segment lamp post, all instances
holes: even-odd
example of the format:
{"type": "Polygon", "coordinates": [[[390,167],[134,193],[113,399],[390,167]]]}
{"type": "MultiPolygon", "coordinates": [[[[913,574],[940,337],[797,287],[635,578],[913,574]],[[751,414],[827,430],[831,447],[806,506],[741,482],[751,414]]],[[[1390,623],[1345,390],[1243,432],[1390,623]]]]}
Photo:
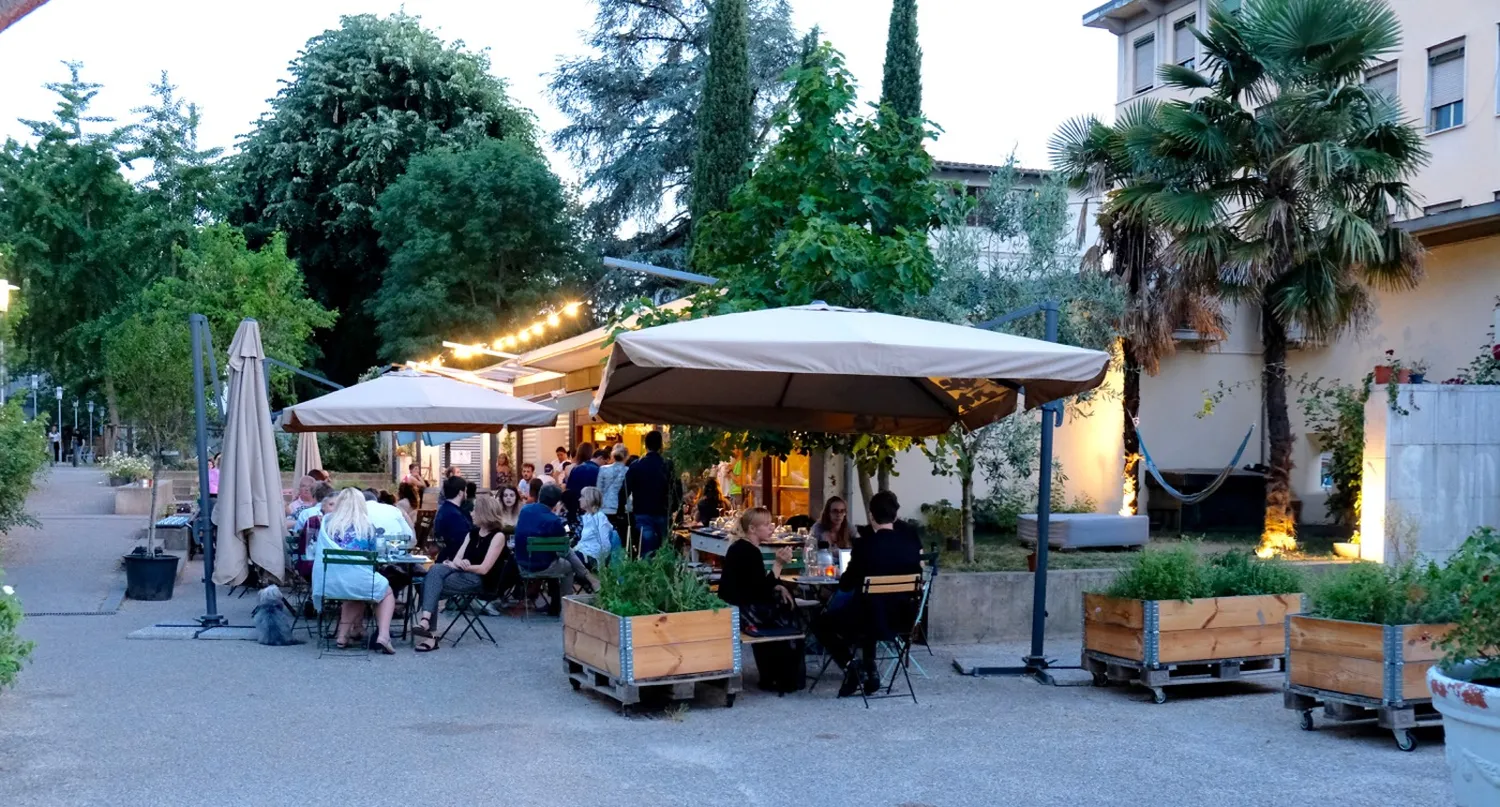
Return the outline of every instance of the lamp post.
{"type": "Polygon", "coordinates": [[[55,395],[57,406],[57,418],[56,427],[58,434],[58,439],[56,444],[57,462],[62,462],[63,447],[60,433],[63,414],[63,393],[64,391],[62,386],[55,386],[55,395]]]}
{"type": "Polygon", "coordinates": [[[95,405],[91,399],[86,406],[89,416],[89,422],[90,426],[88,434],[88,443],[90,450],[90,456],[92,461],[92,451],[94,435],[94,422],[93,420],[95,405]]]}

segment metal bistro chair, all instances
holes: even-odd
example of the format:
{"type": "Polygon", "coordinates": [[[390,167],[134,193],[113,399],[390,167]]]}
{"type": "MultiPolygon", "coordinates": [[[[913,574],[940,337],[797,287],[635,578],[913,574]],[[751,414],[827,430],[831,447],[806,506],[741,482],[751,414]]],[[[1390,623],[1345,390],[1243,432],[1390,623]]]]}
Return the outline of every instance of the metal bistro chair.
{"type": "MultiPolygon", "coordinates": [[[[378,575],[378,554],[374,551],[331,549],[323,549],[320,562],[324,565],[325,591],[329,566],[351,566],[368,567],[372,575],[372,584],[369,596],[365,598],[347,598],[339,599],[324,597],[319,612],[318,628],[320,637],[320,648],[319,657],[333,648],[332,641],[334,637],[325,628],[325,619],[336,610],[334,606],[346,601],[357,601],[373,605],[377,603],[375,579],[378,575]]],[[[365,614],[365,640],[363,649],[367,648],[376,626],[372,615],[365,614]]],[[[334,621],[335,627],[342,614],[335,614],[334,621]]]]}
{"type": "MultiPolygon", "coordinates": [[[[294,616],[291,633],[295,634],[298,624],[303,621],[306,604],[311,600],[311,583],[297,570],[297,565],[301,558],[301,549],[299,536],[289,533],[285,538],[286,557],[284,581],[285,585],[284,589],[285,599],[294,616]]],[[[311,635],[312,628],[310,623],[307,629],[311,635]]]]}
{"type": "Polygon", "coordinates": [[[418,547],[425,547],[429,540],[435,520],[436,509],[418,509],[413,527],[414,531],[414,545],[418,547]]]}
{"type": "Polygon", "coordinates": [[[484,606],[490,602],[499,599],[502,591],[485,589],[479,592],[451,595],[451,606],[456,613],[454,617],[435,641],[440,644],[460,619],[466,620],[465,627],[452,642],[452,646],[456,646],[466,634],[472,632],[478,637],[486,639],[498,648],[498,642],[480,617],[485,615],[484,606]]]}
{"type": "Polygon", "coordinates": [[[904,677],[910,699],[917,703],[909,672],[910,652],[920,615],[920,608],[925,599],[926,581],[925,572],[911,575],[893,575],[868,577],[864,583],[863,593],[867,608],[879,599],[885,610],[886,623],[882,631],[885,635],[877,637],[877,656],[874,662],[878,667],[881,661],[894,661],[884,695],[862,695],[867,709],[869,701],[902,696],[893,693],[897,671],[904,677]],[[910,608],[902,609],[902,599],[910,608]]]}
{"type": "MultiPolygon", "coordinates": [[[[527,560],[534,553],[554,553],[560,557],[565,553],[571,551],[571,544],[567,535],[551,537],[532,537],[527,539],[527,560]]],[[[545,581],[551,579],[559,579],[560,575],[529,571],[518,564],[518,571],[524,585],[534,581],[545,581]]],[[[523,620],[528,621],[531,609],[532,599],[529,589],[523,593],[523,620]]],[[[573,593],[562,591],[559,582],[559,597],[573,593]]]]}
{"type": "MultiPolygon", "coordinates": [[[[919,634],[921,643],[928,649],[930,656],[936,656],[931,647],[928,632],[927,610],[931,589],[937,575],[940,552],[934,551],[921,554],[924,584],[917,612],[916,622],[913,631],[913,642],[919,634]]],[[[908,662],[923,679],[929,677],[920,663],[916,659],[908,657],[908,662]]],[[[882,642],[883,649],[889,649],[891,654],[896,653],[890,642],[882,642]]]]}

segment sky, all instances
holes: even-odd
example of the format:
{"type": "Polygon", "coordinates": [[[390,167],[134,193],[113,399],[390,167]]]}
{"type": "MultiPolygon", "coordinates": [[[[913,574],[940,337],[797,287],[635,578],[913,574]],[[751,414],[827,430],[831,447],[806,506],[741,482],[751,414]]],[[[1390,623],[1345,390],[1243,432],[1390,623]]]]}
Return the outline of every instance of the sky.
{"type": "MultiPolygon", "coordinates": [[[[63,60],[83,61],[85,79],[105,84],[93,112],[131,121],[131,109],[149,102],[149,86],[166,69],[182,98],[197,103],[203,117],[199,144],[229,149],[267,108],[291,60],[309,38],[337,25],[341,14],[386,14],[405,8],[445,39],[488,51],[494,73],[507,81],[512,99],[533,111],[547,134],[566,123],[546,94],[547,75],[561,59],[584,53],[583,32],[593,23],[593,0],[259,0],[253,3],[199,0],[51,0],[0,36],[0,136],[28,137],[30,131],[16,119],[49,117],[55,100],[42,84],[67,79],[63,60]]],[[[937,159],[998,164],[1014,151],[1023,166],[1046,167],[1048,138],[1065,119],[1084,114],[1112,117],[1117,49],[1111,33],[1081,27],[1081,16],[1099,0],[924,0],[919,5],[919,29],[923,53],[924,111],[944,132],[930,150],[937,159]]],[[[825,38],[844,53],[865,101],[878,98],[889,10],[888,0],[791,0],[798,29],[820,26],[825,38]]],[[[562,155],[551,153],[553,169],[570,182],[579,175],[562,155]]]]}

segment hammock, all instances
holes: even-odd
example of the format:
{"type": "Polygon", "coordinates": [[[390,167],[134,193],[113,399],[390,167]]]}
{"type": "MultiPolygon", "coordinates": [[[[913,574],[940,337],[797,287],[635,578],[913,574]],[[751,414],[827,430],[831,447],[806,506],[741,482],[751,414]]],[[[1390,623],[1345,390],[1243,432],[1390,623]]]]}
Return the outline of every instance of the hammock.
{"type": "Polygon", "coordinates": [[[1254,431],[1254,424],[1252,424],[1231,461],[1205,489],[1192,494],[1183,494],[1167,483],[1152,459],[1146,446],[1144,438],[1140,431],[1138,418],[1132,418],[1135,431],[1140,445],[1141,453],[1147,469],[1166,493],[1185,504],[1196,504],[1208,498],[1222,485],[1237,466],[1254,431]]]}

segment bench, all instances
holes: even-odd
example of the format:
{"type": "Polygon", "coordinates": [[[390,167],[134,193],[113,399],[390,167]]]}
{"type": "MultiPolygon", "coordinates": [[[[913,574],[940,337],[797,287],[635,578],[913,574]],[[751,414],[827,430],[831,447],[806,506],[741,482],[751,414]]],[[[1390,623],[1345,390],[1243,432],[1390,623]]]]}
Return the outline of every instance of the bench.
{"type": "Polygon", "coordinates": [[[189,514],[178,514],[165,517],[156,522],[154,526],[157,530],[174,529],[187,531],[187,539],[185,548],[172,545],[168,545],[164,538],[163,547],[170,549],[177,549],[186,548],[188,552],[188,560],[193,560],[197,544],[192,533],[195,519],[195,515],[189,514]]]}

